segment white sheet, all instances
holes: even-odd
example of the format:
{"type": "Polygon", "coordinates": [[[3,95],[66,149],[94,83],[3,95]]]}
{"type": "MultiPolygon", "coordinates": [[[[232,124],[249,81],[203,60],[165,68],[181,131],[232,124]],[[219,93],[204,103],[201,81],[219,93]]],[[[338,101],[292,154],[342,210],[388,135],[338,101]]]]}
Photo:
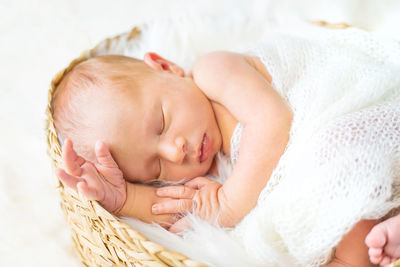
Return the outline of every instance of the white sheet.
{"type": "Polygon", "coordinates": [[[47,90],[52,76],[66,65],[83,50],[91,47],[104,38],[129,30],[133,26],[159,17],[178,16],[187,13],[196,14],[217,14],[239,20],[244,15],[249,15],[255,22],[274,21],[283,24],[292,18],[287,14],[297,14],[308,20],[323,19],[333,22],[342,21],[369,29],[377,30],[400,39],[400,32],[396,27],[400,22],[398,15],[400,10],[400,2],[395,0],[377,1],[354,0],[328,1],[309,0],[263,1],[214,1],[210,0],[193,2],[173,0],[130,1],[116,0],[111,7],[109,1],[47,0],[32,1],[28,0],[15,1],[7,0],[0,0],[0,79],[1,83],[0,92],[0,224],[0,266],[55,266],[80,266],[79,262],[74,254],[71,240],[58,203],[58,196],[51,172],[50,161],[47,157],[44,133],[44,112],[47,101],[47,90]]]}

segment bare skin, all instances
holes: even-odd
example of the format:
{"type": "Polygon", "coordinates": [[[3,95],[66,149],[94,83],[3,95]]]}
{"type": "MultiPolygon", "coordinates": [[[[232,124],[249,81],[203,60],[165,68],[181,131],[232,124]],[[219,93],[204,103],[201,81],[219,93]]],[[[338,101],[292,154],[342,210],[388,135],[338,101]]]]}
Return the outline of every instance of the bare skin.
{"type": "MultiPolygon", "coordinates": [[[[153,88],[163,88],[175,85],[171,90],[181,90],[179,85],[192,89],[196,98],[202,96],[194,92],[200,87],[205,98],[209,99],[217,124],[212,124],[211,114],[204,117],[211,122],[204,128],[215,146],[219,136],[221,142],[211,149],[212,155],[203,159],[194,148],[199,147],[199,136],[204,136],[200,120],[196,121],[196,131],[192,132],[193,127],[186,127],[184,123],[175,120],[186,116],[178,109],[174,109],[172,103],[177,100],[169,92],[161,101],[168,101],[162,106],[165,120],[160,116],[155,120],[152,115],[145,125],[127,131],[129,135],[110,138],[105,142],[111,146],[110,152],[105,145],[98,145],[98,151],[107,154],[107,163],[101,160],[101,155],[97,155],[99,162],[97,175],[94,168],[85,171],[86,161],[72,153],[72,145],[64,144],[63,160],[71,162],[65,164],[65,171],[58,169],[57,174],[63,182],[91,199],[98,200],[100,204],[119,215],[139,218],[144,221],[150,220],[167,224],[173,222],[176,216],[193,208],[196,215],[211,222],[224,226],[231,227],[241,220],[255,205],[259,194],[287,145],[292,115],[286,104],[270,85],[271,79],[266,69],[258,59],[227,52],[216,52],[205,56],[196,63],[193,69],[193,76],[185,76],[181,68],[153,53],[146,54],[144,62],[153,69],[160,72],[159,86],[153,88]],[[229,155],[229,141],[233,128],[238,120],[244,125],[241,142],[240,155],[231,177],[222,185],[203,177],[214,165],[214,151],[220,150],[229,155]],[[184,176],[186,180],[185,185],[165,187],[157,190],[129,182],[145,182],[154,179],[154,175],[148,173],[148,168],[143,169],[140,164],[128,164],[135,155],[123,153],[123,148],[139,146],[140,150],[131,150],[141,156],[136,159],[145,159],[144,164],[154,165],[154,171],[162,181],[176,181],[184,176]],[[154,129],[154,134],[162,138],[145,140],[146,146],[140,148],[140,143],[135,143],[138,139],[132,137],[143,129],[154,129]],[[101,194],[102,190],[115,191],[108,197],[101,194]],[[198,170],[192,175],[185,170],[198,170]],[[158,161],[153,162],[154,156],[160,161],[159,165],[155,165],[158,161]],[[117,168],[127,175],[123,178],[117,168]],[[259,121],[269,121],[267,126],[259,121]],[[120,200],[117,192],[123,192],[125,187],[120,200]],[[109,177],[107,172],[114,173],[109,177]],[[141,203],[146,198],[150,200],[141,203]]],[[[327,266],[374,266],[369,263],[367,250],[363,242],[366,235],[375,223],[367,221],[357,224],[338,246],[335,260],[327,266]]],[[[188,225],[185,216],[168,228],[173,232],[179,232],[188,225]]],[[[152,98],[146,98],[149,104],[156,103],[164,89],[160,89],[152,98]]],[[[127,119],[142,114],[136,110],[127,119]]],[[[197,102],[193,102],[188,108],[195,107],[197,102]]],[[[146,96],[153,96],[150,90],[146,96]]]]}

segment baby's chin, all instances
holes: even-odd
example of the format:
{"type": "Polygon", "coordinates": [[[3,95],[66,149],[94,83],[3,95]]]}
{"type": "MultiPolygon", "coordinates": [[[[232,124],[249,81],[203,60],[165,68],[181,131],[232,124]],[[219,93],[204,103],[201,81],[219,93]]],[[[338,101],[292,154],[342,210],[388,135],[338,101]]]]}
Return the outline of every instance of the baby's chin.
{"type": "Polygon", "coordinates": [[[200,167],[195,174],[190,177],[192,177],[191,179],[202,176],[205,176],[210,173],[214,166],[215,165],[216,153],[211,153],[211,154],[207,160],[207,161],[200,163],[200,167]]]}
{"type": "Polygon", "coordinates": [[[217,159],[216,154],[214,154],[212,162],[209,169],[207,173],[208,174],[218,175],[217,159]]]}

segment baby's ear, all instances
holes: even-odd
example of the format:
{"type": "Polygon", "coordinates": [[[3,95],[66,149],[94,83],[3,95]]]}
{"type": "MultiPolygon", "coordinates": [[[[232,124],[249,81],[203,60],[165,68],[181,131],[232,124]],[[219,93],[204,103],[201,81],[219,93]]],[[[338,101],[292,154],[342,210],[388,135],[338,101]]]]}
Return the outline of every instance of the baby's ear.
{"type": "Polygon", "coordinates": [[[149,52],[144,55],[144,63],[150,67],[155,70],[162,71],[171,72],[169,73],[175,74],[182,77],[184,76],[184,70],[180,67],[174,63],[165,59],[156,53],[152,52],[149,52]]]}

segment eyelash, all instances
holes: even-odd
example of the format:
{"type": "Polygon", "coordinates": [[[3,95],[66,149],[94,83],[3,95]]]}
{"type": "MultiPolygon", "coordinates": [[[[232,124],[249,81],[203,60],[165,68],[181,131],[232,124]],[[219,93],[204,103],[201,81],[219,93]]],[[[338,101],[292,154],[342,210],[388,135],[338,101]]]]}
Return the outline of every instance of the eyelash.
{"type": "Polygon", "coordinates": [[[164,114],[162,107],[161,109],[162,121],[162,125],[160,133],[161,135],[163,133],[165,125],[164,114]]]}
{"type": "Polygon", "coordinates": [[[159,161],[160,171],[157,179],[160,179],[161,177],[161,160],[159,157],[159,161]]]}
{"type": "MultiPolygon", "coordinates": [[[[161,130],[159,134],[160,136],[163,133],[165,125],[164,112],[161,106],[162,121],[162,125],[161,130]]],[[[160,174],[159,172],[158,179],[162,178],[160,177],[161,175],[161,158],[159,158],[160,174]]]]}

